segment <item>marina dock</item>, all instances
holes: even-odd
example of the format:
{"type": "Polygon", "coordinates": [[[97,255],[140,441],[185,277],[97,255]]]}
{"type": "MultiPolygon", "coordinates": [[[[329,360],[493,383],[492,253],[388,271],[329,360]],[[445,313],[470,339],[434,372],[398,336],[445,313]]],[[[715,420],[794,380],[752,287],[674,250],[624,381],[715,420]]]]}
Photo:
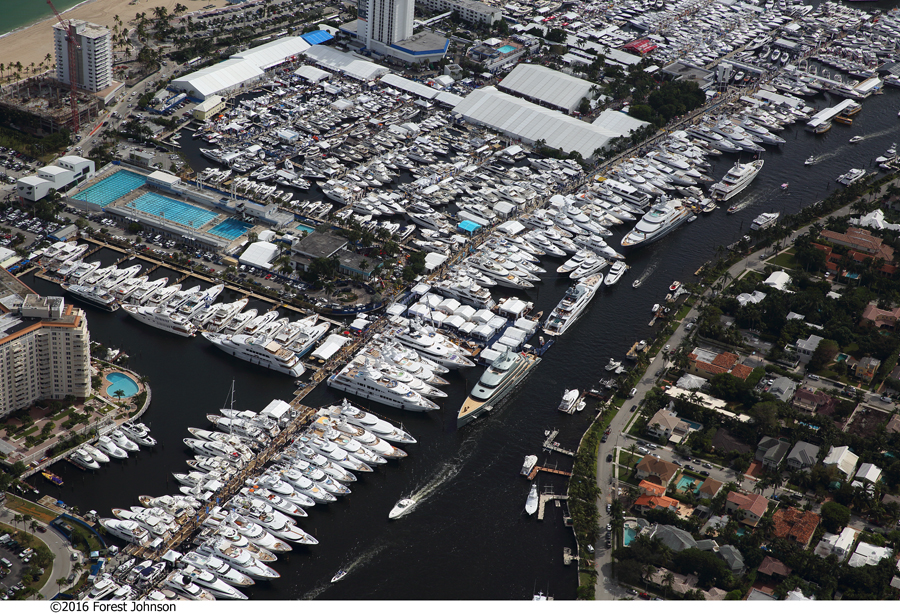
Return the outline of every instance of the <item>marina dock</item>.
{"type": "Polygon", "coordinates": [[[568,495],[546,494],[540,494],[539,499],[537,515],[537,521],[543,521],[545,512],[545,505],[551,501],[556,501],[557,506],[561,506],[559,501],[564,501],[568,500],[568,495]]]}
{"type": "Polygon", "coordinates": [[[572,473],[552,468],[537,466],[535,466],[527,477],[529,481],[533,480],[539,472],[546,472],[552,474],[556,474],[568,477],[571,477],[572,473]]]}
{"type": "Polygon", "coordinates": [[[548,436],[543,443],[543,449],[547,451],[554,451],[573,457],[576,455],[575,451],[569,450],[562,447],[555,440],[559,433],[560,430],[554,429],[548,436]]]}

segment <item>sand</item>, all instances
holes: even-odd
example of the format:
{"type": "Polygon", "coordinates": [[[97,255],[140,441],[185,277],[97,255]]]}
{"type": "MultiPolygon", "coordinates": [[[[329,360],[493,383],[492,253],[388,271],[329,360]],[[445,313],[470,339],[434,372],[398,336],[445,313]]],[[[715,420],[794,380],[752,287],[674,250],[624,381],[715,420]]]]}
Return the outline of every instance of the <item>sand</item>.
{"type": "MultiPolygon", "coordinates": [[[[114,24],[114,16],[118,15],[124,26],[131,30],[135,29],[132,22],[136,13],[145,12],[149,18],[154,7],[165,6],[170,13],[179,1],[191,12],[201,10],[204,6],[214,5],[218,7],[228,5],[227,0],[136,0],[132,2],[124,0],[94,0],[63,13],[63,18],[80,19],[112,28],[114,24]]],[[[0,38],[0,62],[8,66],[12,63],[21,62],[24,68],[34,62],[36,66],[49,54],[53,57],[54,53],[52,28],[57,21],[50,12],[51,17],[0,38]]],[[[6,70],[4,76],[10,73],[6,70]]]]}

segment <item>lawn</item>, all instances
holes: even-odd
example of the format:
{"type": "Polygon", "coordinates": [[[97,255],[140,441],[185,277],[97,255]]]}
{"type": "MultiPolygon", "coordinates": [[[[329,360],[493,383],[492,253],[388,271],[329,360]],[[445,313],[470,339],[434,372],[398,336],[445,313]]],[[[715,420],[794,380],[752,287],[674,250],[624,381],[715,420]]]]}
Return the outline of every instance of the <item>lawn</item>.
{"type": "Polygon", "coordinates": [[[787,251],[779,254],[776,257],[766,261],[766,263],[775,265],[790,269],[799,268],[799,264],[794,256],[794,250],[791,249],[787,251]]]}
{"type": "Polygon", "coordinates": [[[23,515],[27,514],[44,523],[48,523],[57,517],[57,515],[45,507],[21,498],[10,493],[7,493],[6,507],[16,513],[23,515]]]}
{"type": "Polygon", "coordinates": [[[624,450],[619,450],[618,462],[620,465],[628,467],[629,469],[634,467],[643,457],[642,455],[638,454],[633,454],[629,452],[624,450]]]}
{"type": "Polygon", "coordinates": [[[692,305],[686,303],[682,305],[682,306],[676,315],[675,314],[674,320],[679,321],[683,320],[687,315],[691,311],[692,305]]]}

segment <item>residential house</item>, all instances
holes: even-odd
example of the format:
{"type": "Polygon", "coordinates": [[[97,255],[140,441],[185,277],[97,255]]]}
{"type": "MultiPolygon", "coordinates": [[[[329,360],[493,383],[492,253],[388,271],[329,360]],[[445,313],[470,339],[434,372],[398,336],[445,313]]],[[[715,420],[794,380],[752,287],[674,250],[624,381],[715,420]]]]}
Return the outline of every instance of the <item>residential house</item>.
{"type": "Polygon", "coordinates": [[[778,601],[778,598],[774,595],[756,588],[751,588],[751,589],[746,598],[747,601],[762,601],[766,602],[771,601],[778,601]]]}
{"type": "Polygon", "coordinates": [[[853,475],[859,458],[857,455],[850,451],[848,446],[834,447],[832,446],[825,458],[823,463],[826,467],[835,466],[846,478],[853,475]]]}
{"type": "Polygon", "coordinates": [[[778,270],[772,273],[764,282],[764,284],[777,290],[784,291],[791,281],[791,277],[783,271],[778,270]]]}
{"type": "Polygon", "coordinates": [[[662,485],[645,480],[642,480],[638,486],[641,495],[654,496],[664,496],[666,492],[666,487],[662,485]]]}
{"type": "Polygon", "coordinates": [[[665,589],[671,589],[671,591],[682,596],[688,592],[696,590],[700,591],[706,601],[723,601],[728,592],[719,588],[713,587],[706,591],[697,588],[698,578],[697,574],[684,575],[673,572],[663,567],[653,569],[647,578],[648,582],[665,589]],[[673,580],[670,588],[667,580],[668,575],[671,575],[673,580]]]}
{"type": "Polygon", "coordinates": [[[866,565],[877,566],[881,560],[893,556],[892,548],[875,546],[866,542],[860,541],[857,546],[856,551],[853,553],[848,561],[848,565],[852,567],[860,567],[866,565]]]}
{"type": "Polygon", "coordinates": [[[763,464],[764,468],[768,470],[776,470],[787,454],[791,445],[787,442],[772,438],[765,435],[759,442],[756,450],[755,459],[763,464]]]}
{"type": "Polygon", "coordinates": [[[803,441],[798,441],[791,450],[786,459],[788,468],[795,470],[800,470],[810,467],[816,463],[820,447],[803,441]]]}
{"type": "Polygon", "coordinates": [[[841,233],[829,230],[824,230],[820,233],[819,238],[828,242],[846,247],[859,252],[870,255],[878,259],[883,259],[887,262],[893,261],[893,248],[883,244],[883,239],[873,236],[869,230],[857,228],[849,228],[846,233],[841,233]]]}
{"type": "Polygon", "coordinates": [[[675,435],[683,437],[689,433],[690,429],[690,425],[686,422],[678,418],[676,413],[664,407],[658,411],[651,417],[646,426],[645,430],[650,435],[668,440],[671,436],[675,435]]]}
{"type": "Polygon", "coordinates": [[[876,358],[868,356],[865,356],[858,361],[854,373],[856,377],[864,381],[869,382],[873,380],[876,373],[881,364],[880,360],[876,358]]]}
{"type": "Polygon", "coordinates": [[[779,578],[783,579],[790,575],[792,571],[782,562],[770,556],[765,556],[756,573],[763,575],[768,576],[774,579],[779,578]]]}
{"type": "Polygon", "coordinates": [[[865,482],[873,484],[878,482],[881,477],[882,470],[873,464],[871,463],[862,463],[856,474],[856,479],[865,482]]]}
{"type": "Polygon", "coordinates": [[[893,415],[890,419],[886,425],[886,433],[891,433],[900,432],[900,415],[893,415]]]}
{"type": "Polygon", "coordinates": [[[717,555],[721,558],[732,573],[737,576],[742,575],[745,569],[745,563],[742,555],[738,549],[731,545],[725,545],[718,548],[717,555]]]}
{"type": "Polygon", "coordinates": [[[659,509],[677,512],[679,505],[678,501],[672,498],[665,496],[656,496],[642,495],[637,498],[633,504],[633,508],[642,514],[649,510],[659,509]]]}
{"type": "Polygon", "coordinates": [[[773,514],[774,528],[774,535],[779,538],[795,541],[805,548],[809,546],[812,537],[821,520],[820,516],[815,513],[794,508],[779,509],[773,514]]]}
{"type": "Polygon", "coordinates": [[[862,314],[861,325],[869,325],[881,328],[892,330],[896,327],[897,321],[900,316],[900,307],[889,310],[879,309],[875,303],[870,303],[865,308],[862,314]]]}
{"type": "Polygon", "coordinates": [[[815,548],[815,554],[823,558],[834,553],[841,562],[851,552],[857,536],[857,532],[852,528],[848,526],[843,529],[840,535],[825,533],[815,548]]]}
{"type": "Polygon", "coordinates": [[[716,496],[724,483],[712,478],[707,478],[701,485],[697,493],[698,498],[703,499],[710,499],[716,496]]]}
{"type": "Polygon", "coordinates": [[[748,493],[737,491],[727,493],[725,510],[733,513],[739,510],[743,512],[742,523],[755,527],[767,510],[768,500],[763,496],[756,494],[748,493]]]}
{"type": "Polygon", "coordinates": [[[795,391],[791,404],[795,409],[813,414],[821,411],[826,414],[830,414],[838,403],[838,400],[832,396],[818,389],[806,387],[801,387],[795,391]]]}
{"type": "Polygon", "coordinates": [[[712,350],[696,347],[688,357],[690,361],[687,372],[710,380],[717,375],[727,373],[744,380],[752,373],[753,368],[743,364],[739,364],[740,356],[729,352],[718,353],[712,350]]]}
{"type": "Polygon", "coordinates": [[[636,474],[639,479],[651,481],[666,486],[671,482],[678,470],[677,465],[667,461],[656,458],[648,454],[639,463],[636,467],[636,474]]]}
{"type": "Polygon", "coordinates": [[[651,538],[659,539],[664,544],[676,553],[684,550],[697,547],[697,543],[690,533],[674,526],[657,524],[652,526],[647,534],[651,538]]]}
{"type": "Polygon", "coordinates": [[[793,396],[794,392],[797,388],[798,384],[789,378],[781,376],[775,379],[771,386],[768,388],[768,393],[773,394],[779,400],[785,402],[789,402],[793,396]]]}
{"type": "Polygon", "coordinates": [[[806,339],[798,339],[795,343],[795,350],[799,361],[804,364],[808,364],[814,352],[818,345],[825,338],[812,334],[806,339]]]}

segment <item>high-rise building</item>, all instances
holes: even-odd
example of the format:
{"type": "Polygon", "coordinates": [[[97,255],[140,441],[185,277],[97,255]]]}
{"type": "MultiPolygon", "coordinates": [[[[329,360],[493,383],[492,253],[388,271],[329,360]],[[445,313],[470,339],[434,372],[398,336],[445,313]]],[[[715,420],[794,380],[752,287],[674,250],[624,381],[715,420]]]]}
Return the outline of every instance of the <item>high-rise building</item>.
{"type": "Polygon", "coordinates": [[[90,353],[90,337],[84,312],[80,309],[66,304],[61,297],[42,297],[35,293],[4,269],[0,268],[0,418],[14,411],[27,407],[42,399],[88,398],[91,394],[90,353]]]}
{"type": "MultiPolygon", "coordinates": [[[[76,67],[76,82],[79,88],[94,92],[102,91],[112,84],[112,56],[111,35],[108,28],[80,20],[71,20],[78,43],[76,67]]],[[[58,22],[54,27],[54,35],[56,66],[56,79],[65,84],[70,83],[70,60],[66,29],[58,22]]]]}
{"type": "Polygon", "coordinates": [[[447,39],[427,30],[414,35],[414,16],[415,0],[358,0],[356,21],[341,27],[341,30],[347,33],[363,48],[375,56],[389,56],[408,63],[429,62],[441,59],[446,52],[449,44],[447,39]]]}

